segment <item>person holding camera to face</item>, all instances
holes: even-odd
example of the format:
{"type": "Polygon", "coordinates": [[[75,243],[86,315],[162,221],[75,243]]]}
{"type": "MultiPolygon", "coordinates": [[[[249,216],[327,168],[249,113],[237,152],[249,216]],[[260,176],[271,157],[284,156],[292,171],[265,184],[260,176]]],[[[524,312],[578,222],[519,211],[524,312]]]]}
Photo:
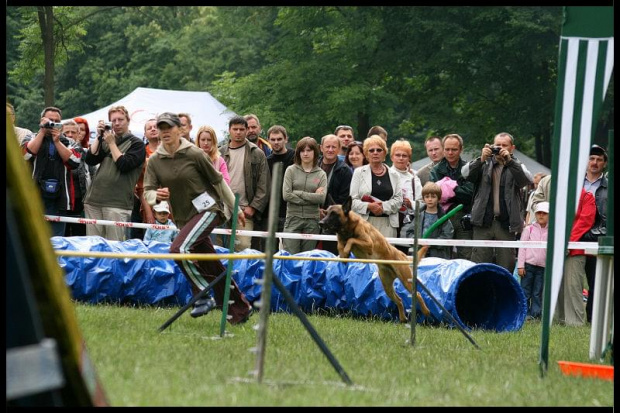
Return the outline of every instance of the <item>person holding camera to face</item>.
{"type": "MultiPolygon", "coordinates": [[[[70,179],[71,174],[66,171],[78,168],[81,161],[81,155],[79,151],[73,149],[69,139],[62,134],[61,109],[54,107],[47,107],[42,111],[39,126],[39,130],[35,136],[26,137],[21,144],[25,150],[24,159],[32,162],[33,170],[33,178],[41,193],[46,215],[58,215],[62,211],[72,209],[74,205],[74,182],[70,179]]],[[[59,222],[51,222],[53,236],[63,236],[65,231],[65,223],[59,222]]]]}
{"type": "MultiPolygon", "coordinates": [[[[97,126],[97,137],[91,145],[85,156],[84,161],[89,165],[99,165],[97,172],[93,178],[84,200],[84,211],[87,219],[107,220],[122,222],[130,222],[131,214],[134,203],[134,189],[141,173],[146,156],[145,146],[141,138],[134,136],[129,130],[129,115],[127,109],[123,106],[113,106],[108,111],[109,124],[100,120],[97,126]]],[[[107,239],[123,241],[125,237],[125,228],[118,226],[87,225],[87,236],[98,235],[107,239]]]]}
{"type": "MultiPolygon", "coordinates": [[[[481,156],[469,162],[462,167],[462,174],[465,179],[473,183],[476,188],[474,194],[471,218],[474,240],[494,240],[515,241],[523,230],[525,206],[522,201],[521,190],[524,186],[531,185],[533,181],[532,175],[527,169],[513,154],[515,148],[513,136],[508,133],[503,132],[495,135],[493,145],[485,144],[481,151],[481,156]]],[[[473,247],[471,261],[478,263],[495,263],[507,269],[512,274],[514,270],[517,251],[513,248],[498,248],[495,252],[495,261],[493,256],[494,252],[492,247],[473,247]]]]}

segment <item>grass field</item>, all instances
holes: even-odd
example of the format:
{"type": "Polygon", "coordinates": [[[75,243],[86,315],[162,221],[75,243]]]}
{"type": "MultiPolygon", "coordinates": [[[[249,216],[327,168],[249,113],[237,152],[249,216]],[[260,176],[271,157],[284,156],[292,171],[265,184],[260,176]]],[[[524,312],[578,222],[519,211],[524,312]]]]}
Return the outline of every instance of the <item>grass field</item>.
{"type": "Polygon", "coordinates": [[[588,358],[590,327],[552,326],[548,375],[541,379],[538,365],[541,331],[540,322],[527,322],[519,332],[501,333],[474,331],[470,334],[482,350],[476,349],[458,330],[439,327],[417,326],[415,346],[409,344],[410,330],[403,325],[376,319],[363,319],[344,316],[310,315],[309,320],[354,384],[347,387],[297,318],[293,314],[274,313],[269,316],[263,379],[261,384],[250,373],[256,366],[256,355],[249,349],[257,345],[256,325],[260,317],[256,312],[247,324],[236,326],[227,325],[225,338],[219,336],[221,311],[215,310],[202,318],[194,319],[186,312],[161,334],[158,330],[179,308],[130,307],[76,304],[76,314],[92,360],[111,406],[613,406],[613,382],[562,375],[556,361],[565,360],[592,363],[588,358]]]}

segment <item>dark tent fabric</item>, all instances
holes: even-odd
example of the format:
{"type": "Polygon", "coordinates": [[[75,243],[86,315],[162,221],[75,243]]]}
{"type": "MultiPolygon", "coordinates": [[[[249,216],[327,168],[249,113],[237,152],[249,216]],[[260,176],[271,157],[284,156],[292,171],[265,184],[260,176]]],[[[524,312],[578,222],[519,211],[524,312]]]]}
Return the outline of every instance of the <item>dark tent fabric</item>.
{"type": "MultiPolygon", "coordinates": [[[[508,271],[494,264],[477,264],[464,260],[446,260],[435,258],[424,258],[418,266],[418,278],[463,327],[500,331],[512,331],[521,329],[526,313],[525,297],[519,284],[508,271]]],[[[160,305],[185,305],[191,300],[191,288],[179,268],[172,260],[159,259],[151,260],[71,257],[59,257],[59,263],[66,273],[66,281],[75,300],[91,303],[103,302],[160,305]]],[[[387,320],[398,320],[397,308],[383,290],[375,264],[313,260],[273,260],[273,272],[291,294],[302,310],[310,312],[322,309],[339,312],[347,311],[360,316],[372,316],[387,320]]],[[[168,252],[170,244],[158,242],[145,243],[136,239],[125,241],[109,241],[99,237],[52,237],[52,243],[55,250],[159,254],[168,252]]],[[[258,301],[262,286],[256,281],[262,279],[265,260],[253,259],[233,260],[233,277],[250,302],[258,301]]],[[[431,312],[431,317],[426,321],[417,305],[417,322],[427,321],[432,324],[443,322],[450,325],[449,319],[422,289],[418,288],[431,312]]],[[[271,311],[291,311],[281,294],[274,286],[272,290],[271,311]]],[[[398,279],[394,285],[406,309],[411,309],[411,298],[398,279]]],[[[295,257],[317,257],[334,258],[333,254],[322,249],[298,253],[295,257]]],[[[255,254],[259,251],[246,249],[238,255],[255,254]]],[[[227,249],[216,246],[217,253],[228,253],[227,249]]],[[[279,251],[281,256],[291,256],[285,251],[279,251]]],[[[226,267],[228,260],[223,258],[222,262],[226,267]]]]}

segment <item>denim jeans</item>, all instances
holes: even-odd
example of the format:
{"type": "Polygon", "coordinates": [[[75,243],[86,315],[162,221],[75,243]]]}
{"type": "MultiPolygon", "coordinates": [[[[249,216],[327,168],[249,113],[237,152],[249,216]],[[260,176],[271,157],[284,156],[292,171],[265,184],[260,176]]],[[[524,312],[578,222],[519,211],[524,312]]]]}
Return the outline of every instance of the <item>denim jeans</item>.
{"type": "MultiPolygon", "coordinates": [[[[44,206],[45,214],[48,215],[59,216],[63,216],[66,214],[60,212],[57,206],[57,200],[42,198],[44,206]]],[[[52,232],[52,236],[65,236],[66,223],[62,222],[49,222],[52,232]]]]}
{"type": "Polygon", "coordinates": [[[544,267],[542,267],[525,263],[525,276],[522,278],[521,283],[528,305],[527,315],[536,318],[541,318],[543,285],[544,279],[544,267]]]}

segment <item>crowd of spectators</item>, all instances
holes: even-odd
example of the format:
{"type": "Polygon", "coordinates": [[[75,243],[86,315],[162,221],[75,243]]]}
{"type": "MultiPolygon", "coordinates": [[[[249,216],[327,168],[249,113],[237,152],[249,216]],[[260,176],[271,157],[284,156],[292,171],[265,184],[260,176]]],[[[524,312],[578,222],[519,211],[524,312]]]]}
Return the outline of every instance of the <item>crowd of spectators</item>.
{"type": "MultiPolygon", "coordinates": [[[[129,131],[130,114],[124,106],[112,106],[106,119],[93,126],[81,117],[62,121],[62,111],[55,107],[43,108],[37,133],[15,126],[15,109],[7,102],[7,114],[12,118],[16,135],[41,196],[46,214],[123,222],[176,225],[182,231],[199,210],[198,201],[218,210],[208,227],[230,228],[230,193],[239,195],[240,218],[238,230],[266,230],[271,181],[275,163],[283,163],[277,231],[286,233],[321,234],[318,224],[330,204],[342,204],[350,195],[353,209],[388,238],[412,238],[415,202],[420,202],[422,233],[448,213],[451,217],[429,234],[430,238],[474,240],[546,240],[552,176],[532,173],[515,155],[515,137],[502,131],[480,149],[480,155],[468,163],[460,157],[466,144],[460,135],[428,136],[424,145],[431,162],[417,171],[411,168],[412,143],[400,138],[388,149],[386,128],[373,126],[364,140],[357,141],[352,126],[340,125],[321,138],[303,137],[292,149],[285,126],[271,125],[265,135],[257,115],[234,116],[229,122],[228,138],[220,140],[210,125],[197,125],[196,142],[187,140],[193,127],[188,113],[161,115],[145,122],[144,137],[135,136],[129,131]],[[204,156],[205,163],[191,164],[197,173],[165,168],[189,167],[179,158],[191,153],[192,158],[204,156]],[[206,188],[206,201],[188,188],[206,188]],[[158,154],[157,168],[149,166],[154,155],[158,154]],[[170,192],[161,192],[163,180],[170,192]],[[222,184],[231,192],[222,194],[222,184]],[[189,151],[185,142],[196,149],[189,151]]],[[[523,278],[527,286],[528,318],[539,319],[544,260],[541,251],[535,252],[523,248],[459,247],[431,247],[429,256],[494,263],[523,278]]],[[[598,145],[592,146],[571,240],[596,242],[606,231],[607,179],[607,151],[598,145]]],[[[574,249],[567,256],[557,318],[565,324],[578,325],[591,321],[596,257],[574,249]],[[585,305],[581,294],[587,288],[589,299],[585,305]]],[[[126,229],[120,226],[70,224],[50,222],[54,236],[99,235],[113,241],[143,237],[145,242],[165,239],[179,245],[178,231],[126,229]]],[[[282,238],[279,247],[293,253],[320,247],[337,255],[336,242],[282,238]]],[[[236,237],[235,252],[250,248],[264,251],[264,238],[241,236],[236,237]]],[[[210,237],[210,241],[228,248],[225,237],[210,237]]],[[[248,315],[243,305],[235,316],[239,321],[248,315]]],[[[410,246],[397,246],[410,254],[410,246]]]]}

